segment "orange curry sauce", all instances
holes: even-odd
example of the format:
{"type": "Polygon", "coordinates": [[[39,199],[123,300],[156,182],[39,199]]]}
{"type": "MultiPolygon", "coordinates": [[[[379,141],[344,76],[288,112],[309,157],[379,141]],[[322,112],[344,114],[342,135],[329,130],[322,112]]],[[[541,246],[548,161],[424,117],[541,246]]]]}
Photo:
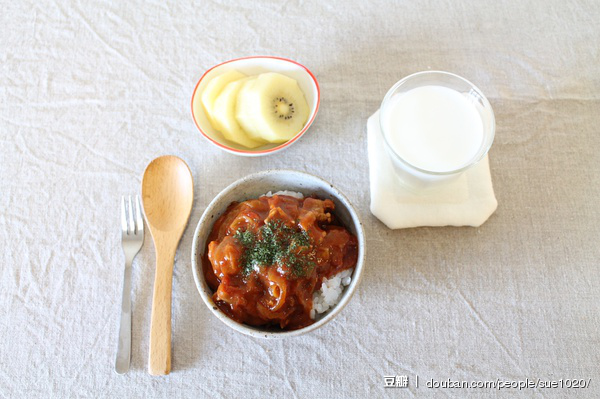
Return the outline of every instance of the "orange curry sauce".
{"type": "Polygon", "coordinates": [[[299,329],[315,322],[310,317],[313,293],[320,288],[323,280],[356,265],[358,254],[358,240],[342,226],[331,212],[335,205],[330,199],[322,200],[312,197],[300,199],[284,195],[273,195],[231,204],[226,211],[215,223],[209,238],[203,262],[203,271],[207,282],[214,292],[213,299],[219,308],[234,320],[254,326],[276,326],[288,330],[299,329]],[[250,262],[256,251],[242,239],[240,233],[263,243],[274,229],[284,245],[280,246],[284,254],[271,264],[259,264],[250,262]]]}

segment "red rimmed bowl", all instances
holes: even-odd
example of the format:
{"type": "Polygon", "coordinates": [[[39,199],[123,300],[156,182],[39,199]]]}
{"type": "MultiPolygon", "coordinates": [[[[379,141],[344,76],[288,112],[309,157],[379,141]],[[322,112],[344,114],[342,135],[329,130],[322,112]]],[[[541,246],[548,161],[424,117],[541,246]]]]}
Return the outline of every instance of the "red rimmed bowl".
{"type": "Polygon", "coordinates": [[[320,91],[318,83],[314,75],[304,66],[294,61],[284,58],[268,56],[253,56],[227,61],[211,68],[200,78],[193,92],[191,104],[192,114],[195,124],[204,137],[223,150],[236,155],[245,156],[263,156],[280,151],[288,147],[304,135],[311,125],[317,114],[320,102],[320,91]],[[302,130],[285,143],[267,144],[257,148],[250,149],[225,139],[222,134],[213,128],[207,116],[201,103],[201,95],[209,81],[213,78],[233,69],[248,75],[253,75],[268,72],[277,72],[295,79],[304,93],[310,110],[308,120],[302,130]]]}

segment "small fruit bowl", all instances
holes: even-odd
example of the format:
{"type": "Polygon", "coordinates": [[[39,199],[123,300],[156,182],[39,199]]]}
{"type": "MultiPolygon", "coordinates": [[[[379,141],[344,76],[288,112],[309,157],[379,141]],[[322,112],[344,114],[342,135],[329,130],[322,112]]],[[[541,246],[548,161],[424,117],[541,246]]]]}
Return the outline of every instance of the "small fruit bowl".
{"type": "Polygon", "coordinates": [[[314,75],[304,66],[294,61],[278,57],[264,56],[253,56],[227,61],[211,68],[202,76],[195,87],[191,102],[192,114],[195,123],[199,130],[211,143],[232,154],[243,156],[262,156],[274,153],[288,147],[302,136],[308,129],[316,117],[320,101],[320,91],[318,83],[314,75]],[[305,97],[309,110],[308,118],[302,129],[290,139],[282,143],[268,143],[258,147],[250,149],[226,139],[220,132],[213,127],[201,101],[202,93],[213,78],[232,70],[236,70],[247,75],[255,75],[267,72],[276,72],[287,76],[296,80],[305,97]]]}

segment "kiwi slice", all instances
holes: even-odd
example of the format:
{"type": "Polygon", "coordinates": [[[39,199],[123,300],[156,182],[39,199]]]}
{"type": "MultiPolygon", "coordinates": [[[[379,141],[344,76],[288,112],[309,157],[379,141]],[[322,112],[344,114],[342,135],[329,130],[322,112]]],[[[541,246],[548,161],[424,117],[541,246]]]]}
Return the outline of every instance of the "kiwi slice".
{"type": "Polygon", "coordinates": [[[309,109],[306,99],[296,80],[279,73],[270,72],[258,75],[256,79],[246,81],[238,93],[235,117],[242,128],[255,139],[261,139],[273,143],[281,143],[289,140],[302,130],[308,119],[309,109]]]}

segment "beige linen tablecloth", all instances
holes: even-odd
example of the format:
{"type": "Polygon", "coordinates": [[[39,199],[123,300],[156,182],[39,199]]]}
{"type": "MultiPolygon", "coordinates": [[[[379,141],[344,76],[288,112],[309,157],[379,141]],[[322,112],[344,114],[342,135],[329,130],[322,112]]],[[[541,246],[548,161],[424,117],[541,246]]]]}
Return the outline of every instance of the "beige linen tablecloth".
{"type": "Polygon", "coordinates": [[[596,1],[513,1],[231,2],[224,1],[182,2],[3,1],[0,10],[0,397],[254,397],[343,398],[436,396],[443,397],[600,397],[600,208],[600,43],[600,4],[596,1]],[[318,174],[341,189],[358,208],[367,233],[368,255],[364,278],[348,307],[331,323],[309,335],[287,340],[267,341],[241,336],[216,319],[201,301],[192,278],[190,254],[193,231],[207,203],[228,184],[250,172],[286,167],[318,174]],[[370,214],[365,124],[393,83],[410,73],[430,69],[451,71],[468,78],[486,93],[496,113],[497,129],[489,160],[499,209],[481,228],[421,228],[391,231],[370,214]],[[195,83],[207,68],[225,60],[254,54],[286,56],[306,65],[321,82],[322,101],[318,118],[305,137],[286,151],[256,160],[224,153],[199,135],[190,115],[190,100],[195,83]],[[120,245],[119,196],[139,193],[142,172],[150,160],[166,153],[185,158],[195,177],[195,205],[176,258],[173,286],[173,373],[160,379],[146,373],[154,256],[150,235],[134,264],[132,370],[122,377],[113,373],[124,261],[120,245]],[[526,381],[584,380],[588,388],[428,388],[443,381],[526,381]],[[385,388],[385,376],[408,377],[407,388],[385,388]]]}

